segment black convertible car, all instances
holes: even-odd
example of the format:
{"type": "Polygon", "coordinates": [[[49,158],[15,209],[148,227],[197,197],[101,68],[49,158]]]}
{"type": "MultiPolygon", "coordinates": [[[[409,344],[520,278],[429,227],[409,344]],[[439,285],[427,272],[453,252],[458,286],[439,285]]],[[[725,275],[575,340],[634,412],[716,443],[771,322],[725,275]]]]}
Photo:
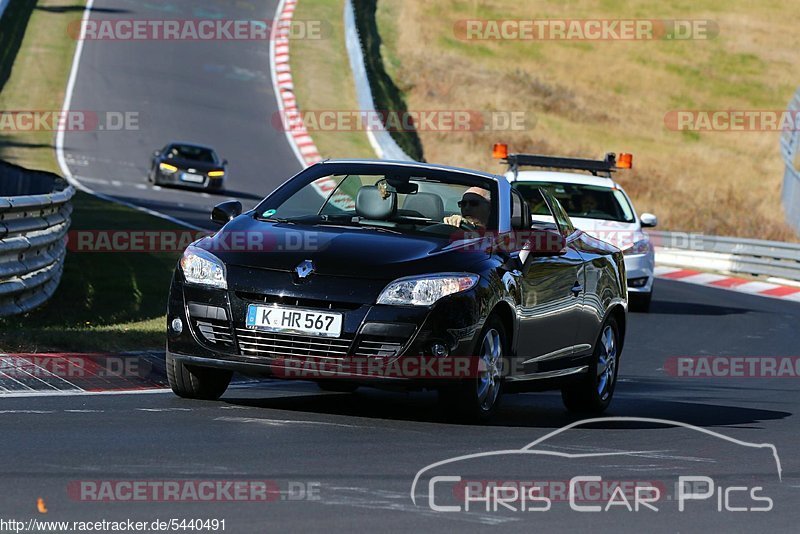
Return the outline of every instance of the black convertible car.
{"type": "Polygon", "coordinates": [[[225,393],[233,371],[268,376],[316,380],[323,389],[350,391],[361,385],[438,389],[442,400],[461,415],[481,419],[491,416],[503,392],[560,389],[568,409],[598,413],[607,407],[614,392],[626,327],[627,297],[623,256],[619,250],[574,228],[558,201],[542,189],[541,198],[553,216],[551,221],[532,221],[528,205],[503,177],[462,169],[418,163],[378,161],[325,161],[301,171],[247,213],[233,200],[214,207],[212,219],[225,226],[218,232],[187,247],[174,273],[168,305],[167,372],[172,391],[183,397],[213,399],[225,393]]]}
{"type": "Polygon", "coordinates": [[[148,175],[148,181],[156,185],[173,185],[215,191],[223,191],[227,170],[227,160],[221,160],[216,151],[209,147],[193,144],[176,142],[168,144],[160,150],[154,151],[148,175]]]}

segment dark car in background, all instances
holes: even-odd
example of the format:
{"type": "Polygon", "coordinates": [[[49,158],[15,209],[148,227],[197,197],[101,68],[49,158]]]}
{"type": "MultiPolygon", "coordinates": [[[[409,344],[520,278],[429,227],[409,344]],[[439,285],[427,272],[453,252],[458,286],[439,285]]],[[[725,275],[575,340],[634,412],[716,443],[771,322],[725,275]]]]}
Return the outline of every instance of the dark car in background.
{"type": "Polygon", "coordinates": [[[182,186],[214,191],[223,191],[227,173],[227,160],[221,160],[214,149],[209,147],[195,144],[173,142],[154,152],[148,175],[148,182],[161,186],[167,185],[182,186]]]}
{"type": "Polygon", "coordinates": [[[627,297],[623,255],[618,249],[575,228],[555,198],[542,189],[540,193],[553,218],[533,222],[526,202],[504,177],[468,170],[418,163],[355,160],[320,162],[297,174],[246,214],[235,200],[216,206],[211,218],[224,226],[220,231],[189,246],[178,263],[170,289],[167,323],[167,372],[172,390],[181,397],[213,399],[223,395],[234,371],[255,375],[316,380],[323,389],[352,390],[361,385],[436,389],[449,407],[469,419],[489,418],[503,392],[561,389],[565,406],[576,411],[601,412],[613,396],[626,329],[627,297]],[[374,369],[411,369],[467,360],[469,373],[431,376],[418,373],[382,375],[374,369]],[[286,371],[306,365],[319,373],[299,376],[286,371]]]}

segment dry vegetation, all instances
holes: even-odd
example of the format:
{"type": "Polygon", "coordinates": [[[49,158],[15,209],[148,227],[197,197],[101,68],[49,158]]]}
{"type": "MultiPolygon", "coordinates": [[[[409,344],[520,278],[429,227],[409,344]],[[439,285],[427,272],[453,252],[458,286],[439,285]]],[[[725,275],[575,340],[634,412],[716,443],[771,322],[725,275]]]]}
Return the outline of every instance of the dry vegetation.
{"type": "Polygon", "coordinates": [[[798,86],[800,37],[783,1],[710,0],[685,1],[633,0],[628,2],[584,0],[439,0],[435,2],[379,0],[378,25],[384,44],[382,53],[387,69],[404,94],[410,110],[523,110],[529,115],[526,131],[454,133],[420,132],[427,161],[500,171],[501,167],[489,157],[492,142],[509,141],[513,150],[589,157],[600,156],[608,151],[634,152],[636,171],[617,175],[641,211],[658,213],[664,229],[797,241],[797,237],[785,223],[780,198],[783,168],[779,153],[779,132],[678,132],[665,128],[664,115],[672,110],[784,109],[798,86]],[[462,19],[533,19],[591,18],[710,19],[719,24],[720,35],[712,40],[600,42],[530,41],[467,41],[457,38],[453,24],[462,19]]]}

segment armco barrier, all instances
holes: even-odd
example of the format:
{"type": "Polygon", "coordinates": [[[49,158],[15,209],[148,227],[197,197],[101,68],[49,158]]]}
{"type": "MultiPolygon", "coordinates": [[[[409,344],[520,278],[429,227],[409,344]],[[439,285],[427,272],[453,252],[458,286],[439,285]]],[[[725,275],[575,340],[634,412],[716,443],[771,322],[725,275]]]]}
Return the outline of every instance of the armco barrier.
{"type": "MultiPolygon", "coordinates": [[[[344,21],[345,39],[356,90],[358,104],[361,111],[374,116],[376,112],[372,93],[364,61],[363,52],[355,20],[355,14],[351,0],[346,0],[344,10],[344,21]]],[[[381,126],[373,129],[367,129],[366,133],[371,145],[377,156],[381,159],[404,161],[413,161],[396,142],[385,128],[381,126]]]]}
{"type": "Polygon", "coordinates": [[[66,252],[65,238],[70,222],[71,206],[70,201],[76,191],[64,179],[54,174],[28,170],[0,161],[0,317],[26,312],[40,305],[52,296],[60,281],[66,252]]]}
{"type": "MultiPolygon", "coordinates": [[[[795,127],[784,131],[781,137],[781,151],[785,164],[785,170],[782,194],[782,202],[786,215],[787,221],[800,233],[800,129],[796,124],[795,127]]],[[[798,89],[788,107],[788,111],[796,115],[800,112],[800,89],[798,89]]]]}
{"type": "Polygon", "coordinates": [[[800,244],[782,242],[670,232],[653,232],[648,232],[656,248],[656,260],[658,264],[686,267],[691,267],[735,273],[775,277],[796,281],[800,281],[800,244]]]}

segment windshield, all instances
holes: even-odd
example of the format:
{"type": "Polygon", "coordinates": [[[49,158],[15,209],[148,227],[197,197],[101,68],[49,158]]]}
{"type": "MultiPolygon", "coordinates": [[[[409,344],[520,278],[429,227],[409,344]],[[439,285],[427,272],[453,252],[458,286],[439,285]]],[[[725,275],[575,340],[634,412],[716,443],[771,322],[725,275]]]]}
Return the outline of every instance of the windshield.
{"type": "Polygon", "coordinates": [[[624,222],[635,222],[633,211],[626,197],[620,190],[607,187],[561,183],[531,182],[516,182],[512,186],[519,191],[530,205],[532,215],[549,215],[547,208],[541,200],[541,196],[536,193],[537,188],[543,188],[553,195],[560,203],[569,216],[575,218],[585,218],[624,222]]]}
{"type": "Polygon", "coordinates": [[[217,160],[213,151],[206,148],[187,145],[172,145],[167,152],[166,157],[169,158],[177,158],[209,163],[213,163],[217,160]]]}
{"type": "Polygon", "coordinates": [[[362,175],[348,174],[322,177],[301,188],[277,206],[272,205],[258,214],[261,218],[301,224],[321,224],[368,228],[378,228],[399,233],[420,233],[432,235],[449,236],[458,229],[471,231],[476,230],[493,229],[497,228],[492,192],[488,188],[448,182],[442,178],[414,177],[396,177],[384,175],[362,175]]]}

